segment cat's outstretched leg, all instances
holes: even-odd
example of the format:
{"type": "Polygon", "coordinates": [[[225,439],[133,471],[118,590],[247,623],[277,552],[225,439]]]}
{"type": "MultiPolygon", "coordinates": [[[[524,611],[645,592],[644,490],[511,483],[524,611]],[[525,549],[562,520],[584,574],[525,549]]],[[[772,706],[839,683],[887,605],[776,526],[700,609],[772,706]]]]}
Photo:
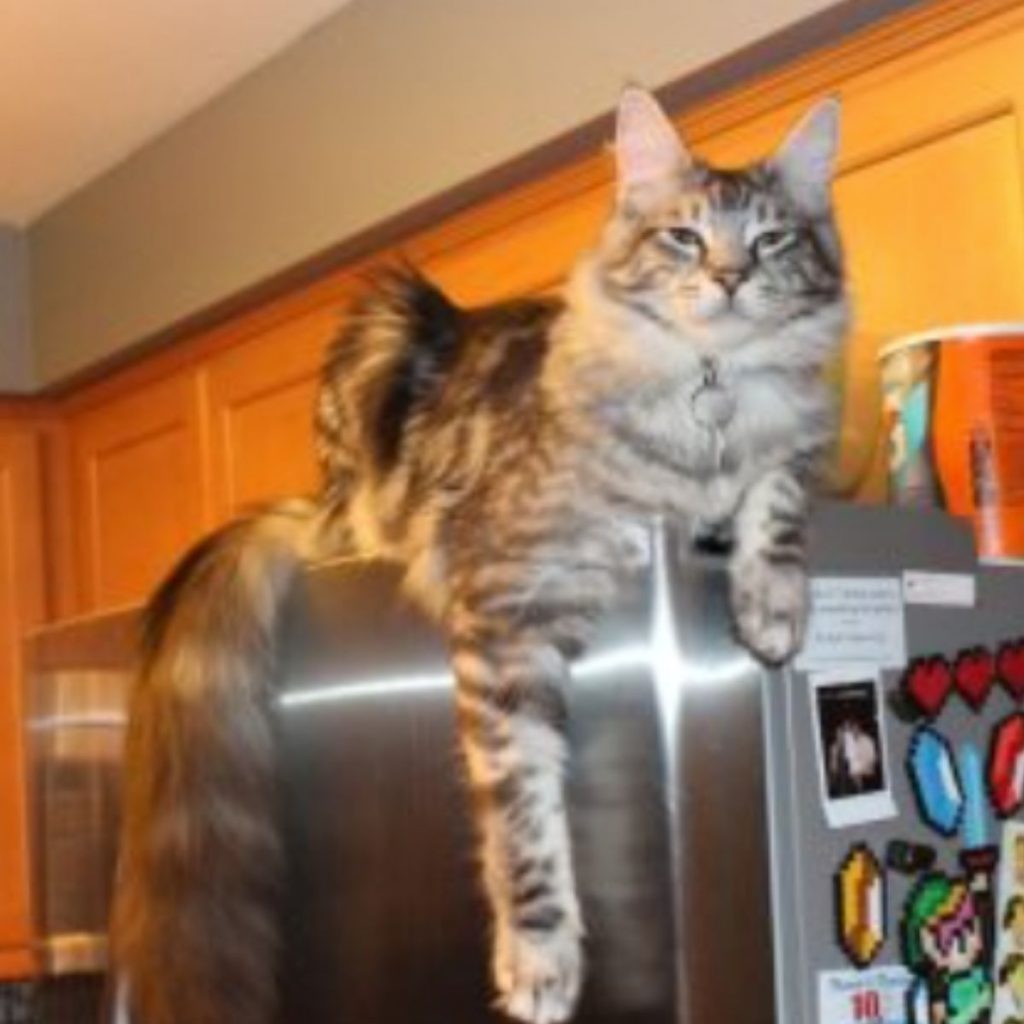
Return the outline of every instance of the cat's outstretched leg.
{"type": "Polygon", "coordinates": [[[479,833],[484,885],[493,918],[492,972],[501,1010],[528,1024],[557,1024],[572,1017],[583,978],[582,925],[575,885],[563,789],[565,708],[562,687],[568,673],[564,649],[547,622],[543,629],[485,622],[474,616],[463,620],[453,639],[453,664],[457,678],[460,734],[479,833]]]}
{"type": "Polygon", "coordinates": [[[806,491],[796,475],[784,468],[767,473],[749,489],[735,519],[735,546],[730,564],[732,606],[739,638],[756,655],[770,664],[782,663],[794,654],[802,644],[808,609],[808,590],[805,555],[808,502],[806,491]]]}

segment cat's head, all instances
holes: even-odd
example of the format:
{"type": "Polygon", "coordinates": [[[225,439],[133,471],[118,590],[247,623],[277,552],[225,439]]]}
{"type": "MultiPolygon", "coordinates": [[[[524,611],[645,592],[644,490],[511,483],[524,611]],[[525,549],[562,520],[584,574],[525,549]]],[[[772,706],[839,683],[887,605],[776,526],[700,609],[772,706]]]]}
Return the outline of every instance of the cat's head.
{"type": "Polygon", "coordinates": [[[718,169],[692,156],[653,97],[641,88],[629,87],[619,103],[615,149],[617,168],[617,200],[596,255],[606,291],[644,316],[686,337],[735,348],[747,341],[786,334],[788,327],[809,319],[841,325],[845,306],[841,250],[832,213],[831,182],[838,135],[839,104],[832,98],[819,103],[798,124],[772,156],[741,169],[718,169]]]}

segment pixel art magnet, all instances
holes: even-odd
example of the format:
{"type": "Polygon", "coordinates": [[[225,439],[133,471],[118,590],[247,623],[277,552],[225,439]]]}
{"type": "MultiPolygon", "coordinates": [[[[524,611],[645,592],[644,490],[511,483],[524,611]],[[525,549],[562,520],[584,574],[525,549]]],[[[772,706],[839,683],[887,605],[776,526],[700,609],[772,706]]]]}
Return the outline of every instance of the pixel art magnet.
{"type": "Polygon", "coordinates": [[[930,827],[943,836],[952,837],[957,834],[964,815],[965,797],[956,760],[951,746],[944,736],[929,726],[921,726],[912,735],[908,746],[906,764],[910,784],[921,819],[930,827]]]}
{"type": "Polygon", "coordinates": [[[969,868],[964,876],[952,877],[936,871],[923,876],[912,889],[905,904],[900,928],[905,963],[917,979],[908,996],[908,1016],[912,1024],[984,1024],[990,1019],[994,997],[991,969],[991,900],[992,874],[991,865],[969,868]]]}
{"type": "Polygon", "coordinates": [[[839,946],[852,964],[862,969],[870,965],[884,944],[886,932],[885,872],[874,853],[866,844],[858,843],[850,847],[833,879],[837,936],[839,946]]]}

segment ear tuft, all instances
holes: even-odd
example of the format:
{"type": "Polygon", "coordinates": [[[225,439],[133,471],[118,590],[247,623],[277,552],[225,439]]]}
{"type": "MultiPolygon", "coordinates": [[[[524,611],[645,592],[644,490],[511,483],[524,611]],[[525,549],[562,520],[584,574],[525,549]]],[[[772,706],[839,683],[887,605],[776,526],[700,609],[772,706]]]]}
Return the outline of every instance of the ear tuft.
{"type": "Polygon", "coordinates": [[[833,96],[819,102],[802,118],[785,139],[772,161],[790,195],[803,208],[813,212],[827,207],[836,156],[838,149],[841,104],[838,97],[833,96]]]}
{"type": "Polygon", "coordinates": [[[624,89],[618,105],[615,148],[618,176],[618,191],[620,196],[635,186],[666,181],[686,168],[691,161],[677,131],[652,94],[640,86],[630,85],[624,89]]]}

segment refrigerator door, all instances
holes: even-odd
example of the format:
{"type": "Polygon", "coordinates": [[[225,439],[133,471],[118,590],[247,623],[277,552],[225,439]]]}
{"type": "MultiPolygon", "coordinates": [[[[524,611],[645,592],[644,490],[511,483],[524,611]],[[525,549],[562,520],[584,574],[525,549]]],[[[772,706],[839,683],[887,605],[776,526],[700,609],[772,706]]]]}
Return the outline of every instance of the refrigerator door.
{"type": "MultiPolygon", "coordinates": [[[[568,788],[579,884],[587,926],[588,975],[579,1024],[664,1024],[708,1020],[760,1024],[772,1017],[773,986],[761,701],[763,673],[730,638],[723,565],[715,560],[675,564],[675,539],[660,529],[653,534],[651,568],[603,624],[596,642],[574,672],[569,700],[571,755],[568,788]]],[[[459,779],[451,684],[441,640],[396,597],[395,577],[379,566],[348,562],[310,575],[290,614],[287,682],[279,700],[291,871],[284,1020],[324,1024],[341,1020],[393,1024],[472,1024],[503,1019],[491,1009],[485,949],[488,926],[477,880],[470,823],[459,779]]]]}
{"type": "MultiPolygon", "coordinates": [[[[579,1024],[672,1024],[702,1020],[762,1024],[773,1016],[773,962],[761,696],[767,675],[731,640],[724,565],[713,558],[676,563],[676,539],[659,528],[652,533],[652,564],[627,592],[574,672],[570,693],[569,805],[590,961],[579,1024]]],[[[471,1024],[498,1021],[487,972],[488,921],[478,883],[471,829],[457,758],[451,680],[438,632],[401,601],[394,572],[378,563],[342,562],[307,574],[293,592],[286,614],[282,682],[275,711],[281,743],[282,810],[289,857],[282,1023],[471,1024]]],[[[50,969],[76,971],[39,986],[51,1021],[95,1019],[101,975],[104,958],[107,896],[112,882],[124,707],[130,687],[137,614],[126,613],[40,631],[30,646],[28,717],[33,763],[33,853],[39,928],[50,949],[89,953],[92,959],[52,958],[50,969]]]]}
{"type": "MultiPolygon", "coordinates": [[[[828,972],[844,971],[858,975],[839,943],[835,875],[854,844],[863,844],[883,867],[882,943],[870,966],[896,969],[889,977],[897,977],[902,961],[900,923],[907,897],[918,876],[885,867],[887,845],[892,839],[929,846],[936,852],[935,868],[951,875],[961,874],[960,853],[970,837],[960,828],[951,836],[942,836],[923,821],[908,780],[907,762],[911,736],[918,724],[896,714],[895,696],[904,665],[894,665],[881,669],[880,736],[894,812],[889,818],[830,828],[824,811],[822,750],[828,741],[819,734],[828,727],[816,713],[809,674],[789,668],[766,692],[767,756],[776,901],[773,919],[778,966],[778,1019],[789,1024],[835,1024],[859,1018],[852,1004],[843,1011],[842,1000],[823,1013],[818,994],[828,972]]],[[[906,570],[955,575],[977,587],[974,604],[906,603],[902,608],[907,660],[924,655],[943,655],[952,663],[959,651],[979,644],[995,649],[1005,639],[1024,636],[1024,569],[978,565],[969,524],[935,511],[826,505],[816,517],[811,555],[814,576],[901,580],[906,570]]],[[[956,758],[969,743],[985,758],[994,724],[1018,708],[1009,695],[997,684],[977,712],[953,691],[933,725],[956,758]]],[[[999,843],[998,824],[988,808],[980,825],[991,843],[999,843]]],[[[830,990],[840,993],[843,983],[837,980],[830,990]]],[[[897,1019],[905,1020],[902,1004],[897,1019]]]]}

